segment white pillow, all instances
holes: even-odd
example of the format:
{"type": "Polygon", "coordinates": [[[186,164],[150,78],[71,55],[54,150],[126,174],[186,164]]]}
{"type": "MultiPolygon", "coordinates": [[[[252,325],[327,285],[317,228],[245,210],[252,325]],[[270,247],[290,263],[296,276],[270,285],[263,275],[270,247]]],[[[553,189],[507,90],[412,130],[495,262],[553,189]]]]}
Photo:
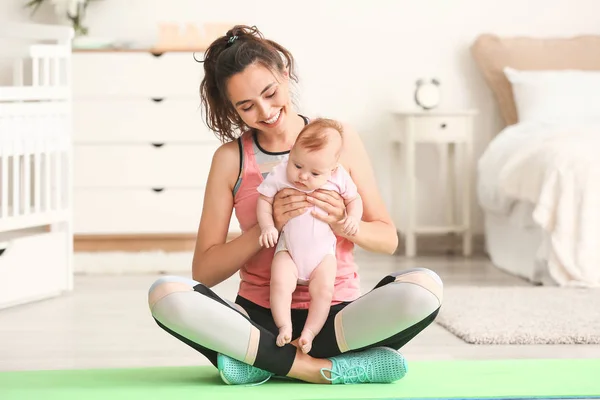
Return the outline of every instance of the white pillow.
{"type": "Polygon", "coordinates": [[[573,122],[577,123],[600,119],[600,71],[564,70],[524,71],[506,67],[504,73],[512,86],[519,122],[573,122]]]}

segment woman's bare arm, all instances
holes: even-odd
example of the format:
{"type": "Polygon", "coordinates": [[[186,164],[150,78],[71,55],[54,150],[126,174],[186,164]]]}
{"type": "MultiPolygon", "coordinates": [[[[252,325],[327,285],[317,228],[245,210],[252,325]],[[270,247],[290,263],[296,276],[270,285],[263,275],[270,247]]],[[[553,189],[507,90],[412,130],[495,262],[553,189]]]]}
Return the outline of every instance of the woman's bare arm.
{"type": "Polygon", "coordinates": [[[193,259],[192,266],[193,279],[211,287],[225,280],[237,272],[246,261],[260,250],[259,239],[261,228],[257,225],[230,242],[226,242],[231,217],[233,209],[233,188],[238,176],[240,162],[238,144],[234,141],[221,146],[214,154],[207,182],[203,207],[193,259]]]}

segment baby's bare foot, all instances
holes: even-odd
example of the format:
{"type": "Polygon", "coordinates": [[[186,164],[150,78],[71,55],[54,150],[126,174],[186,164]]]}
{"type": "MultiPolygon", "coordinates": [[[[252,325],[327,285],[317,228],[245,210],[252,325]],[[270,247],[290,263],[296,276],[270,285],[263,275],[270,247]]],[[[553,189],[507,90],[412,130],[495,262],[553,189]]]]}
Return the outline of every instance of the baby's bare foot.
{"type": "Polygon", "coordinates": [[[292,327],[287,325],[279,328],[279,335],[277,336],[276,343],[279,347],[281,347],[291,342],[292,332],[292,327]]]}
{"type": "Polygon", "coordinates": [[[314,335],[311,330],[305,329],[302,332],[300,337],[298,343],[301,349],[305,354],[309,353],[312,347],[312,343],[314,338],[314,335]]]}

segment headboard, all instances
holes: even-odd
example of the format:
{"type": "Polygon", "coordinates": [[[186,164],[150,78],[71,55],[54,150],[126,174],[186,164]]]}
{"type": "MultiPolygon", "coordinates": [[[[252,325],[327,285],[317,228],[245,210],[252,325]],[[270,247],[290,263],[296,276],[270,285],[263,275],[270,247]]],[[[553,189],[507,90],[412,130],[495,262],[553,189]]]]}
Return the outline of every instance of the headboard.
{"type": "Polygon", "coordinates": [[[522,70],[562,70],[567,69],[590,70],[600,70],[600,36],[586,35],[564,38],[505,37],[501,37],[491,34],[482,34],[476,38],[471,47],[471,53],[483,75],[485,80],[492,91],[498,103],[501,115],[507,125],[511,125],[518,122],[518,117],[511,86],[503,72],[504,67],[508,66],[522,70]]]}

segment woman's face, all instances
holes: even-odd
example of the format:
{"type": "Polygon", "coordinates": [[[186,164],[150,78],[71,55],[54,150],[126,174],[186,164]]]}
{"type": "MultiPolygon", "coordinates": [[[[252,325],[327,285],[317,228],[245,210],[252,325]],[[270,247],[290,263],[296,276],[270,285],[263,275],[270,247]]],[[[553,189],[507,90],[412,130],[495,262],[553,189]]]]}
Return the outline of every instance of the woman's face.
{"type": "Polygon", "coordinates": [[[231,77],[227,84],[227,88],[230,100],[245,124],[262,132],[277,133],[284,133],[284,128],[291,119],[292,111],[289,92],[289,78],[287,74],[274,73],[269,69],[260,64],[256,63],[247,67],[241,72],[231,77]]]}

